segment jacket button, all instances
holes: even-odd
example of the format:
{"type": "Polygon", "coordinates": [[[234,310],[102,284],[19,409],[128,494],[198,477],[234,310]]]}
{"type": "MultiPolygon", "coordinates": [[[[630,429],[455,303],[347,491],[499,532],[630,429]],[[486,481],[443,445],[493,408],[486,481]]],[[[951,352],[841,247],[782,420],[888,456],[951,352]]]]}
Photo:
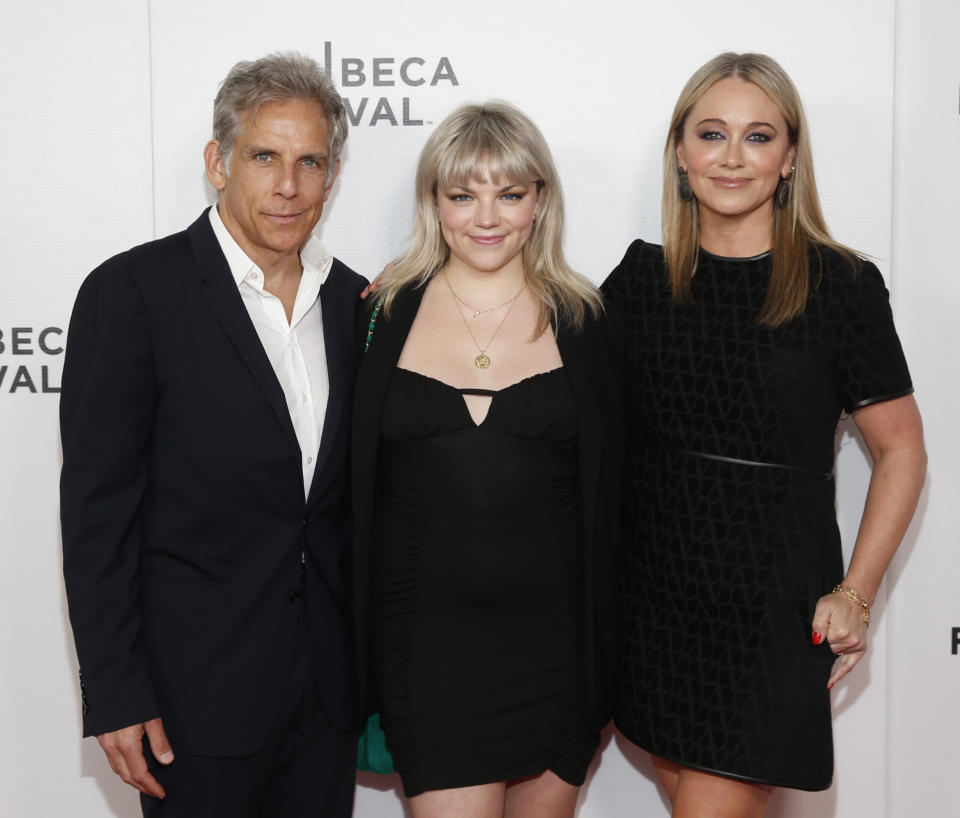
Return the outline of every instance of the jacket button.
{"type": "Polygon", "coordinates": [[[291,590],[288,596],[288,602],[293,603],[297,602],[301,597],[301,592],[298,590],[291,590]]]}

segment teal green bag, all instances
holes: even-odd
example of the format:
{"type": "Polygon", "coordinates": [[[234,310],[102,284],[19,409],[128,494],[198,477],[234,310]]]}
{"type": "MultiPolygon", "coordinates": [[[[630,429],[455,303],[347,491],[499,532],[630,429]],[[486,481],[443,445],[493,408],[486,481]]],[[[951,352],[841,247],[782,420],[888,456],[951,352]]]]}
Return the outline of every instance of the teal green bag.
{"type": "Polygon", "coordinates": [[[395,772],[392,756],[386,745],[385,736],[381,727],[379,714],[373,714],[368,718],[360,735],[358,749],[357,768],[362,771],[383,774],[389,774],[395,772]]]}

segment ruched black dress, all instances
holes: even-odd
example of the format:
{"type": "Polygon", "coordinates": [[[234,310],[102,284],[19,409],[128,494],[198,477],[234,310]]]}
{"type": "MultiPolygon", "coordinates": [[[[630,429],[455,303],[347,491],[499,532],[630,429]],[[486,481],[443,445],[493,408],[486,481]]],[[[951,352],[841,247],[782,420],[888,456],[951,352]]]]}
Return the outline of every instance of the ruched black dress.
{"type": "Polygon", "coordinates": [[[382,413],[373,539],[370,669],[385,733],[407,796],[429,790],[480,784],[537,774],[549,768],[572,784],[581,784],[600,737],[586,725],[583,654],[584,602],[583,518],[578,477],[576,405],[562,368],[528,378],[493,394],[488,413],[479,426],[472,420],[460,390],[421,374],[395,369],[382,413]]]}
{"type": "Polygon", "coordinates": [[[692,304],[674,304],[667,286],[661,247],[637,241],[602,287],[606,299],[619,306],[627,322],[627,461],[620,594],[624,626],[616,723],[626,736],[652,753],[684,765],[762,783],[812,790],[829,787],[833,763],[829,695],[825,686],[833,659],[829,646],[811,644],[811,623],[816,601],[842,579],[843,569],[832,476],[837,423],[841,413],[911,393],[911,381],[893,325],[886,291],[876,267],[864,261],[857,275],[840,255],[827,249],[811,250],[811,292],[805,314],[776,329],[756,324],[769,277],[769,257],[724,259],[702,252],[692,286],[692,304]]]}

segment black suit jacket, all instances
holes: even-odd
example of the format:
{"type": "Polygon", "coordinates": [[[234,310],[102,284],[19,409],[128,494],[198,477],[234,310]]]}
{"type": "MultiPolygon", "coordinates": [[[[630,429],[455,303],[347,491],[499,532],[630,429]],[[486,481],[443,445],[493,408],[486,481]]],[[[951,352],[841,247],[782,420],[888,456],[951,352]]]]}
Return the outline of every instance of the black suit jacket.
{"type": "MultiPolygon", "coordinates": [[[[589,712],[598,729],[610,720],[616,672],[617,625],[614,604],[614,570],[619,521],[623,428],[619,385],[620,361],[620,321],[614,316],[605,315],[588,321],[581,332],[561,327],[557,334],[558,347],[576,401],[579,430],[580,481],[584,516],[586,601],[585,656],[589,712]]],[[[393,372],[422,299],[423,288],[402,292],[393,303],[389,319],[381,313],[377,319],[359,371],[354,402],[352,471],[355,520],[355,556],[358,674],[362,705],[368,713],[377,708],[366,687],[369,620],[372,532],[379,437],[383,407],[393,372]]],[[[366,346],[372,304],[365,304],[360,311],[361,350],[366,346]]]]}
{"type": "Polygon", "coordinates": [[[343,728],[355,722],[352,628],[351,526],[347,469],[351,400],[358,357],[354,336],[355,305],[365,281],[336,260],[320,292],[330,390],[313,483],[305,502],[300,451],[282,392],[205,213],[185,231],[117,255],[96,269],[81,286],[70,324],[61,393],[62,444],[61,509],[66,590],[81,670],[85,735],[101,733],[160,716],[175,750],[203,755],[244,756],[260,745],[277,714],[293,662],[300,609],[306,605],[312,660],[319,668],[321,693],[330,717],[343,728]]]}

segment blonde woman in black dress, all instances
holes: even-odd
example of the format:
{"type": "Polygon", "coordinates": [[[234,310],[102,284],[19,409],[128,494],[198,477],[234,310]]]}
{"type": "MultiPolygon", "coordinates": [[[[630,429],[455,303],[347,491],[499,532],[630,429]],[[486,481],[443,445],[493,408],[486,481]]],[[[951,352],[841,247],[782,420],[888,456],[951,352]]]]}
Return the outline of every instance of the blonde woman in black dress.
{"type": "Polygon", "coordinates": [[[565,818],[572,815],[585,773],[610,714],[613,661],[612,545],[619,504],[620,421],[614,358],[619,344],[610,337],[598,290],[566,264],[561,247],[563,205],[559,182],[547,145],[531,121],[511,105],[496,102],[460,107],[435,129],[419,158],[416,221],[410,248],[381,280],[363,322],[366,350],[356,390],[353,443],[359,660],[415,818],[565,818]]]}
{"type": "Polygon", "coordinates": [[[614,721],[626,736],[651,753],[676,818],[760,818],[775,786],[817,790],[830,786],[833,766],[829,691],[866,652],[870,605],[915,509],[926,469],[921,423],[882,279],[875,266],[831,239],[822,217],[815,185],[807,126],[797,92],[779,65],[762,54],[722,54],[691,77],[676,104],[664,155],[663,247],[636,241],[602,288],[607,301],[620,307],[626,319],[628,461],[620,587],[624,624],[620,694],[614,721]],[[844,572],[834,505],[834,450],[837,421],[850,413],[873,460],[872,478],[851,562],[844,572]]]}

